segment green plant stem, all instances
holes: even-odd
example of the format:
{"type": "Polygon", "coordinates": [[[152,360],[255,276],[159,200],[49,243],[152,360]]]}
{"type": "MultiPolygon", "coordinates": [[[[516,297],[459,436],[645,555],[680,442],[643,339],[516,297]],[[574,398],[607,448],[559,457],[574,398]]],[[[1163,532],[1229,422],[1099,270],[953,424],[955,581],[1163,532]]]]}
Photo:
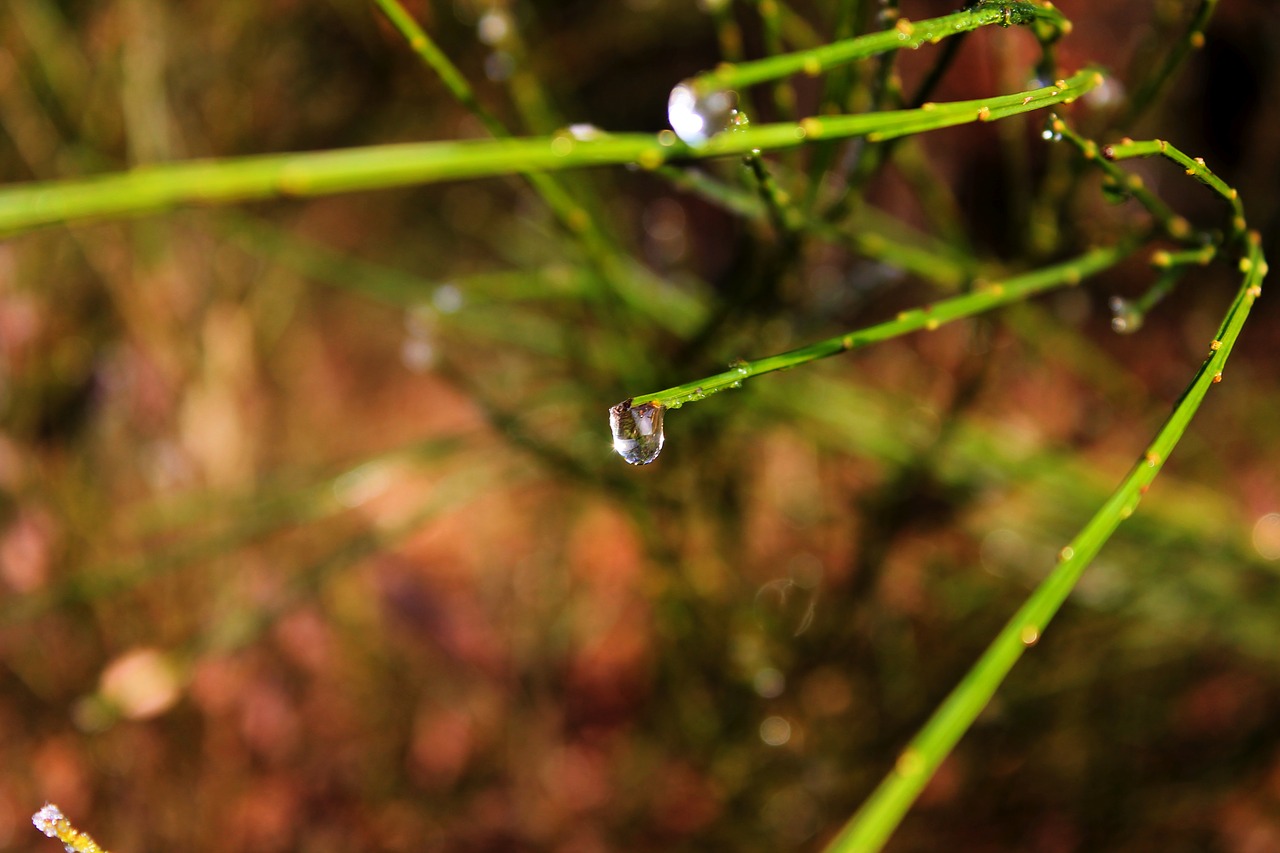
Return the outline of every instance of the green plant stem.
{"type": "Polygon", "coordinates": [[[407,42],[409,46],[429,68],[433,70],[456,100],[477,118],[494,137],[501,138],[509,136],[507,129],[494,115],[481,105],[467,79],[401,4],[398,0],[373,0],[407,42]]]}
{"type": "Polygon", "coordinates": [[[1030,25],[1042,22],[1059,31],[1071,26],[1066,18],[1054,8],[1025,2],[983,3],[974,8],[935,18],[915,22],[899,19],[894,27],[885,31],[856,37],[815,48],[738,64],[728,64],[692,78],[693,87],[702,92],[742,88],[800,73],[815,76],[833,68],[893,50],[912,48],[994,24],[1030,25]]]}
{"type": "Polygon", "coordinates": [[[605,134],[593,139],[577,139],[567,133],[551,137],[396,144],[322,152],[286,154],[154,165],[127,172],[82,179],[14,185],[0,189],[0,236],[47,225],[88,219],[153,213],[186,204],[223,204],[276,197],[305,197],[463,179],[635,162],[652,169],[671,159],[720,156],[799,146],[807,139],[861,136],[886,138],[1026,112],[1074,99],[1100,83],[1100,73],[1086,69],[1068,80],[1066,88],[1051,87],[987,99],[930,105],[917,109],[862,116],[810,117],[799,123],[768,124],[719,135],[695,150],[678,142],[672,134],[605,134]]]}
{"type": "Polygon", "coordinates": [[[1231,232],[1233,237],[1241,235],[1247,226],[1242,202],[1236,189],[1231,187],[1208,168],[1202,158],[1192,158],[1167,141],[1158,139],[1139,142],[1126,139],[1120,142],[1107,145],[1102,148],[1102,156],[1109,161],[1118,161],[1135,157],[1162,156],[1183,167],[1186,175],[1193,177],[1213,190],[1225,199],[1232,209],[1231,232]]]}
{"type": "Polygon", "coordinates": [[[1111,266],[1136,251],[1136,241],[1127,240],[1110,247],[1095,249],[1069,261],[983,286],[980,290],[920,308],[902,312],[893,320],[830,338],[792,351],[747,362],[741,362],[726,371],[661,391],[632,397],[632,405],[654,403],[665,408],[676,408],[728,388],[739,387],[746,379],[824,358],[922,329],[933,330],[948,322],[984,312],[1059,286],[1077,284],[1085,278],[1111,266]]]}
{"type": "Polygon", "coordinates": [[[1110,158],[1104,157],[1096,143],[1077,134],[1058,115],[1050,115],[1049,131],[1068,141],[1080,151],[1085,160],[1100,168],[1108,180],[1112,181],[1116,188],[1132,196],[1151,214],[1168,236],[1181,242],[1195,242],[1197,238],[1189,222],[1174,212],[1164,201],[1148,190],[1139,176],[1127,172],[1114,164],[1110,158]]]}
{"type": "MultiPolygon", "coordinates": [[[[509,139],[512,135],[509,129],[480,103],[466,78],[398,0],[373,0],[422,61],[438,76],[456,100],[483,124],[494,139],[509,139]]],[[[611,242],[597,225],[597,218],[590,215],[559,182],[545,173],[529,172],[525,177],[566,229],[582,241],[587,252],[597,266],[602,266],[601,256],[612,249],[611,242]]]]}
{"type": "MultiPolygon", "coordinates": [[[[839,225],[807,217],[792,206],[788,207],[788,226],[829,243],[845,246],[859,255],[887,263],[949,289],[954,289],[973,278],[976,266],[964,254],[947,253],[941,246],[929,244],[929,238],[908,229],[887,215],[866,204],[860,207],[862,215],[853,224],[839,225]]],[[[674,186],[696,195],[736,215],[746,218],[763,219],[772,215],[760,196],[723,183],[698,170],[664,166],[655,171],[674,186]]]]}
{"type": "Polygon", "coordinates": [[[1060,561],[1026,600],[959,684],[944,701],[899,756],[895,766],[827,848],[828,853],[848,853],[879,850],[949,752],[981,712],[1023,652],[1038,641],[1088,565],[1121,522],[1128,518],[1176,445],[1211,385],[1220,380],[1225,363],[1259,291],[1267,267],[1256,235],[1252,235],[1242,264],[1243,280],[1202,365],[1149,447],[1110,497],[1060,555],[1060,561]]]}
{"type": "MultiPolygon", "coordinates": [[[[757,9],[761,19],[764,48],[767,55],[779,55],[783,53],[781,4],[780,0],[757,0],[757,9]]],[[[795,109],[796,98],[794,89],[786,81],[777,80],[773,88],[773,98],[778,120],[790,120],[796,118],[795,109]]]]}
{"type": "Polygon", "coordinates": [[[1204,44],[1204,32],[1219,0],[1201,0],[1200,5],[1185,32],[1153,73],[1142,82],[1131,99],[1122,119],[1117,123],[1122,127],[1131,127],[1142,114],[1146,111],[1192,50],[1204,44]]]}

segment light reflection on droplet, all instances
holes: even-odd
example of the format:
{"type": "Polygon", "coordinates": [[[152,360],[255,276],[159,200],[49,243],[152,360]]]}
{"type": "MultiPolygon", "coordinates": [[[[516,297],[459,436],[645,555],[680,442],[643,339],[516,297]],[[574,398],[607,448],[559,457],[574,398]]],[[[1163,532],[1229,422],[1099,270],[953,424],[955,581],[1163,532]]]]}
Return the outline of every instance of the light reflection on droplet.
{"type": "Polygon", "coordinates": [[[1259,555],[1268,560],[1280,560],[1280,513],[1269,513],[1259,518],[1253,527],[1252,536],[1252,543],[1259,555]]]}
{"type": "Polygon", "coordinates": [[[606,135],[606,132],[600,128],[590,123],[576,123],[568,126],[567,130],[570,136],[580,141],[587,141],[600,139],[606,135]]]}
{"type": "Polygon", "coordinates": [[[493,8],[484,13],[477,23],[477,34],[480,41],[486,45],[493,46],[504,40],[510,32],[510,20],[506,13],[499,9],[493,8]]]}
{"type": "Polygon", "coordinates": [[[610,426],[613,439],[613,448],[624,460],[633,465],[643,465],[651,463],[658,457],[664,443],[663,420],[664,409],[655,402],[632,406],[629,399],[610,408],[610,426]]]}
{"type": "Polygon", "coordinates": [[[759,736],[764,743],[771,746],[783,746],[791,740],[792,731],[790,723],[785,719],[779,716],[769,716],[761,723],[759,729],[759,736]]]}
{"type": "Polygon", "coordinates": [[[700,94],[691,81],[684,81],[673,88],[668,101],[668,119],[673,130],[686,144],[697,147],[704,144],[713,136],[727,129],[733,122],[736,116],[735,106],[736,96],[734,92],[718,90],[700,94]]]}
{"type": "Polygon", "coordinates": [[[1116,333],[1127,334],[1135,332],[1141,328],[1143,321],[1143,315],[1134,305],[1124,298],[1117,296],[1112,296],[1109,303],[1112,314],[1111,327],[1116,333]]]}

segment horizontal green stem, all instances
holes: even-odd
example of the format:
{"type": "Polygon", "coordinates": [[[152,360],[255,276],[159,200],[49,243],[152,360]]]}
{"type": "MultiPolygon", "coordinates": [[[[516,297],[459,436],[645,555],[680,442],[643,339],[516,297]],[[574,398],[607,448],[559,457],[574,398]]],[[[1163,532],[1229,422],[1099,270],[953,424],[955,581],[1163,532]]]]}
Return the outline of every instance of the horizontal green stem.
{"type": "Polygon", "coordinates": [[[1026,600],[971,669],[903,751],[890,772],[826,850],[830,853],[879,850],[947,755],[985,707],[1014,664],[1030,646],[1036,643],[1091,561],[1123,520],[1128,518],[1178,442],[1211,385],[1220,379],[1222,370],[1261,285],[1266,268],[1258,240],[1253,239],[1243,262],[1244,279],[1202,366],[1149,447],[1106,502],[1062,552],[1060,561],[1026,600]]]}
{"type": "Polygon", "coordinates": [[[396,144],[341,150],[154,165],[127,172],[82,179],[14,185],[0,189],[0,236],[49,224],[157,212],[180,205],[221,204],[276,197],[302,197],[423,184],[435,182],[635,162],[652,169],[670,159],[719,156],[798,146],[810,137],[840,138],[879,133],[883,136],[931,130],[991,118],[998,108],[1004,116],[1074,99],[1102,81],[1099,73],[1086,69],[1057,86],[983,100],[930,105],[924,108],[863,116],[808,118],[799,123],[767,124],[721,134],[695,150],[680,143],[669,131],[657,135],[607,134],[580,140],[568,133],[547,137],[396,144]]]}
{"type": "Polygon", "coordinates": [[[1069,261],[1010,278],[1002,282],[985,284],[980,290],[920,308],[902,312],[893,320],[830,338],[789,352],[737,364],[726,371],[662,391],[632,398],[632,405],[655,403],[664,408],[676,408],[727,388],[738,387],[747,379],[824,358],[922,329],[932,330],[954,320],[982,313],[1055,287],[1075,284],[1125,258],[1137,248],[1134,242],[1126,241],[1110,247],[1095,249],[1069,261]]]}
{"type": "Polygon", "coordinates": [[[917,48],[926,43],[936,43],[944,38],[995,24],[1003,25],[1045,23],[1059,32],[1069,28],[1069,21],[1053,7],[1024,2],[997,3],[985,2],[974,8],[935,18],[916,22],[900,19],[894,28],[837,42],[820,47],[737,64],[726,64],[693,78],[692,85],[700,92],[740,88],[801,73],[816,76],[827,70],[896,49],[917,48]]]}

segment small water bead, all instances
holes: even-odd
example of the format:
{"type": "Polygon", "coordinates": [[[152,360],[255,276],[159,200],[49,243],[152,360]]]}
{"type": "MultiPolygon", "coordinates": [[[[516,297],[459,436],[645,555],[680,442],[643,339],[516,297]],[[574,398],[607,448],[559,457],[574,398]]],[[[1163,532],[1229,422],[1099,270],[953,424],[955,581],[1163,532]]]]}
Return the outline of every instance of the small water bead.
{"type": "Polygon", "coordinates": [[[579,141],[586,141],[597,140],[606,136],[606,132],[597,126],[589,123],[576,123],[568,126],[567,131],[570,136],[579,141]]]}
{"type": "Polygon", "coordinates": [[[647,403],[632,407],[630,400],[626,400],[610,408],[610,426],[613,437],[613,448],[628,464],[643,465],[653,462],[659,455],[664,444],[663,420],[664,408],[656,403],[647,403]]]}
{"type": "Polygon", "coordinates": [[[497,9],[490,9],[477,21],[477,35],[481,42],[490,46],[494,46],[506,39],[511,30],[511,21],[504,11],[497,9]]]}
{"type": "Polygon", "coordinates": [[[1143,326],[1143,314],[1127,300],[1118,296],[1113,296],[1109,302],[1113,317],[1111,323],[1113,331],[1122,334],[1128,334],[1136,332],[1143,326]]]}
{"type": "Polygon", "coordinates": [[[677,85],[671,92],[668,103],[668,120],[677,136],[688,145],[696,147],[704,144],[714,136],[724,131],[736,123],[740,114],[735,109],[736,95],[733,91],[717,90],[701,93],[693,81],[687,80],[677,85]]]}

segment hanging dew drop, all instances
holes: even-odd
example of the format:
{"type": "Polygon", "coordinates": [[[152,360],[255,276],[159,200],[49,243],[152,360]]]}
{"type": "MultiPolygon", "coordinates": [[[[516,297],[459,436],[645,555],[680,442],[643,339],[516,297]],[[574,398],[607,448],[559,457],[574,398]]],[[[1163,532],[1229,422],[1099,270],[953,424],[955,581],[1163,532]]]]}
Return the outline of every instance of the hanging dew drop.
{"type": "Polygon", "coordinates": [[[732,91],[717,90],[700,94],[694,82],[686,80],[677,85],[670,94],[668,105],[668,121],[678,137],[688,145],[696,147],[705,144],[710,138],[732,126],[737,113],[735,109],[736,95],[732,91]]]}
{"type": "Polygon", "coordinates": [[[664,441],[663,422],[664,407],[656,403],[647,403],[632,407],[630,400],[626,400],[610,408],[610,426],[613,437],[613,449],[627,462],[633,465],[644,465],[653,462],[661,451],[664,441]]]}

